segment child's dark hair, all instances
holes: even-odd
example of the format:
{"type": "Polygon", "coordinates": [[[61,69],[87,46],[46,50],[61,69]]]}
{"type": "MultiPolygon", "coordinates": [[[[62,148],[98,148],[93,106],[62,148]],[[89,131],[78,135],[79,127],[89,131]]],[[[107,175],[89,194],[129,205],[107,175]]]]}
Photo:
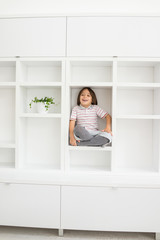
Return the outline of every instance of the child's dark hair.
{"type": "Polygon", "coordinates": [[[78,95],[77,100],[77,105],[80,105],[80,97],[83,91],[86,89],[89,91],[92,98],[92,103],[90,104],[95,105],[99,104],[98,103],[96,95],[94,91],[89,87],[85,87],[81,89],[78,95]]]}

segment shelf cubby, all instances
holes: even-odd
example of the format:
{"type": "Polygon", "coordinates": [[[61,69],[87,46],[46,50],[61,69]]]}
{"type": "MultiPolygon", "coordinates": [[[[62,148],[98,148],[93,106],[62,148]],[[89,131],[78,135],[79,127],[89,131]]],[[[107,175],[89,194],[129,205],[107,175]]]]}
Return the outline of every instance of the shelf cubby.
{"type": "Polygon", "coordinates": [[[0,83],[12,83],[16,81],[16,61],[0,61],[0,83]]]}
{"type": "Polygon", "coordinates": [[[19,71],[20,71],[19,77],[19,81],[22,82],[39,83],[48,82],[52,83],[57,82],[61,82],[62,78],[62,62],[60,61],[53,61],[45,60],[47,61],[40,60],[42,61],[34,60],[36,61],[28,60],[29,61],[25,60],[24,61],[20,61],[20,67],[19,71]]]}
{"type": "Polygon", "coordinates": [[[155,116],[158,115],[160,116],[160,110],[159,106],[160,98],[160,87],[118,87],[117,90],[117,116],[126,115],[147,115],[155,116]]]}
{"type": "Polygon", "coordinates": [[[159,172],[160,143],[160,120],[144,119],[118,119],[116,125],[116,146],[115,150],[116,170],[119,172],[123,171],[127,173],[128,172],[132,172],[136,173],[141,172],[149,172],[147,173],[155,172],[159,172]]]}
{"type": "Polygon", "coordinates": [[[60,170],[61,164],[61,123],[60,119],[52,118],[21,118],[20,121],[19,134],[20,132],[19,141],[19,146],[18,144],[19,154],[18,158],[19,160],[19,164],[21,168],[38,169],[43,169],[60,170]]]}
{"type": "MultiPolygon", "coordinates": [[[[104,148],[100,147],[90,147],[72,146],[68,146],[68,157],[69,161],[68,162],[70,171],[84,173],[88,173],[86,172],[93,173],[100,173],[104,172],[104,173],[112,171],[111,170],[111,163],[112,147],[110,146],[104,148]]],[[[112,87],[106,86],[96,86],[99,84],[92,86],[93,85],[89,86],[93,89],[97,97],[98,103],[98,105],[106,111],[108,111],[112,116],[112,87]]],[[[71,84],[71,86],[69,86],[69,97],[70,95],[69,104],[69,108],[68,110],[70,114],[73,108],[73,107],[77,105],[77,98],[79,91],[85,86],[80,86],[76,84],[71,84]]],[[[100,130],[104,129],[106,123],[104,119],[98,119],[99,128],[100,130]]]]}
{"type": "Polygon", "coordinates": [[[12,143],[15,142],[15,96],[16,92],[15,88],[6,88],[0,87],[0,107],[1,111],[0,124],[0,142],[8,143],[12,143]]]}
{"type": "MultiPolygon", "coordinates": [[[[112,87],[105,87],[93,86],[95,87],[90,86],[88,86],[92,88],[95,93],[97,97],[98,103],[99,106],[106,111],[111,115],[112,115],[112,87]]],[[[79,92],[83,87],[72,86],[69,90],[70,98],[70,107],[69,111],[71,114],[73,107],[77,105],[77,97],[79,92]]],[[[104,129],[106,121],[102,119],[98,119],[99,128],[100,130],[104,129]]]]}
{"type": "Polygon", "coordinates": [[[147,61],[149,60],[144,61],[140,61],[136,60],[134,61],[130,59],[126,60],[128,61],[120,60],[118,61],[117,76],[118,83],[124,83],[122,82],[129,83],[153,83],[160,83],[160,77],[159,79],[160,73],[160,62],[156,61],[147,61]]]}
{"type": "Polygon", "coordinates": [[[73,147],[73,146],[69,148],[70,168],[69,166],[70,171],[82,172],[99,173],[103,172],[106,173],[111,171],[111,151],[106,151],[105,149],[97,147],[89,147],[83,148],[85,147],[73,147]]]}
{"type": "Polygon", "coordinates": [[[72,60],[74,61],[70,61],[70,82],[75,83],[100,83],[98,82],[104,83],[108,83],[112,82],[112,77],[113,65],[112,61],[107,61],[87,60],[79,61],[72,60]]]}
{"type": "Polygon", "coordinates": [[[0,147],[0,168],[15,168],[15,150],[14,148],[2,147],[4,146],[0,147]]]}
{"type": "Polygon", "coordinates": [[[15,126],[16,112],[15,114],[16,104],[15,102],[16,98],[16,61],[10,60],[5,59],[0,61],[0,107],[1,111],[0,122],[0,168],[14,168],[15,166],[15,126]]]}
{"type": "Polygon", "coordinates": [[[30,102],[36,97],[39,98],[49,97],[53,97],[54,99],[55,104],[51,105],[48,111],[49,114],[53,113],[57,114],[61,113],[61,87],[57,86],[45,87],[47,86],[20,86],[20,112],[21,114],[26,113],[35,113],[37,112],[36,107],[36,103],[32,103],[32,108],[29,107],[30,102]]]}

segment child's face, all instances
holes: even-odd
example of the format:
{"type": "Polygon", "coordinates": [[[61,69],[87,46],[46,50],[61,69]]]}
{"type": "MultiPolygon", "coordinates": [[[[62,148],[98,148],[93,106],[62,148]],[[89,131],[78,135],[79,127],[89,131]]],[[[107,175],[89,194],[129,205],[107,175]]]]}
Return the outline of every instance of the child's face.
{"type": "Polygon", "coordinates": [[[86,108],[90,106],[92,102],[92,97],[89,91],[87,90],[89,89],[84,89],[81,94],[80,97],[80,103],[83,107],[87,107],[86,108]]]}

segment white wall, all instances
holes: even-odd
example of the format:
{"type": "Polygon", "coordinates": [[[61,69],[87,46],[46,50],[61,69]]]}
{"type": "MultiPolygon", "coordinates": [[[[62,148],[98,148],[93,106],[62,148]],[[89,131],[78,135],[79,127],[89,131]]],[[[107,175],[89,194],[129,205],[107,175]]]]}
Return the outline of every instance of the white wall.
{"type": "Polygon", "coordinates": [[[119,14],[117,13],[130,15],[131,14],[135,14],[154,15],[160,15],[160,0],[0,0],[0,16],[15,15],[21,15],[26,14],[30,15],[35,14],[70,14],[93,13],[100,13],[119,14]]]}

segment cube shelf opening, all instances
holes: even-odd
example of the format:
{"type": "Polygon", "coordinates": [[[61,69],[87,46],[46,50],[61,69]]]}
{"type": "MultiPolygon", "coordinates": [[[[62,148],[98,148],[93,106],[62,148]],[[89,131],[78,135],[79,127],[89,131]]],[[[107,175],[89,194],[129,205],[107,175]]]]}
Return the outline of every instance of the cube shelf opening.
{"type": "Polygon", "coordinates": [[[70,81],[73,82],[96,82],[112,82],[112,62],[102,61],[72,61],[70,64],[70,77],[71,77],[70,81]]]}
{"type": "Polygon", "coordinates": [[[147,120],[119,119],[116,126],[117,130],[116,135],[116,169],[119,171],[123,171],[128,172],[126,171],[139,172],[159,172],[160,149],[160,120],[147,120]]]}
{"type": "Polygon", "coordinates": [[[158,62],[154,62],[144,61],[140,62],[136,61],[130,61],[124,62],[126,61],[119,61],[118,64],[117,76],[118,82],[123,82],[142,83],[160,83],[160,77],[159,79],[160,71],[160,63],[158,62]]]}
{"type": "Polygon", "coordinates": [[[4,61],[6,62],[0,61],[0,83],[3,82],[15,82],[16,80],[16,62],[12,61],[4,61]]]}
{"type": "MultiPolygon", "coordinates": [[[[111,115],[112,115],[112,87],[92,87],[91,85],[91,87],[95,93],[97,97],[98,103],[99,106],[106,111],[111,115]]],[[[84,87],[71,87],[70,90],[70,108],[69,112],[71,113],[73,107],[77,105],[77,99],[79,91],[84,87]]],[[[98,123],[99,127],[100,130],[104,129],[106,123],[104,119],[98,119],[98,123]]]]}
{"type": "Polygon", "coordinates": [[[126,87],[128,88],[118,88],[117,91],[117,114],[120,115],[159,115],[160,113],[159,103],[160,101],[160,88],[130,88],[126,87]]]}
{"type": "Polygon", "coordinates": [[[0,148],[0,168],[14,168],[15,166],[15,149],[5,148],[0,148]]]}
{"type": "Polygon", "coordinates": [[[88,146],[88,150],[81,150],[80,146],[79,149],[80,150],[74,151],[74,149],[70,151],[69,155],[70,159],[70,169],[71,171],[88,172],[109,172],[111,169],[111,152],[103,151],[92,150],[92,152],[88,146]]]}
{"type": "Polygon", "coordinates": [[[51,105],[48,111],[50,113],[61,113],[61,88],[59,87],[44,87],[40,86],[42,87],[20,87],[20,100],[21,98],[20,105],[20,112],[23,113],[35,113],[37,112],[36,103],[32,103],[32,107],[31,109],[29,105],[31,102],[35,97],[40,98],[49,97],[53,97],[54,99],[55,104],[51,105]]]}
{"type": "Polygon", "coordinates": [[[61,82],[62,68],[62,63],[59,61],[21,61],[20,64],[20,81],[23,82],[61,82]]]}
{"type": "Polygon", "coordinates": [[[13,88],[0,88],[0,107],[1,111],[0,124],[0,142],[15,142],[15,89],[13,88]]]}
{"type": "Polygon", "coordinates": [[[24,168],[48,169],[53,169],[57,170],[60,169],[61,161],[61,142],[60,138],[61,134],[61,123],[60,119],[36,118],[23,118],[20,122],[20,130],[19,153],[20,151],[19,158],[21,163],[21,167],[24,168]]]}

